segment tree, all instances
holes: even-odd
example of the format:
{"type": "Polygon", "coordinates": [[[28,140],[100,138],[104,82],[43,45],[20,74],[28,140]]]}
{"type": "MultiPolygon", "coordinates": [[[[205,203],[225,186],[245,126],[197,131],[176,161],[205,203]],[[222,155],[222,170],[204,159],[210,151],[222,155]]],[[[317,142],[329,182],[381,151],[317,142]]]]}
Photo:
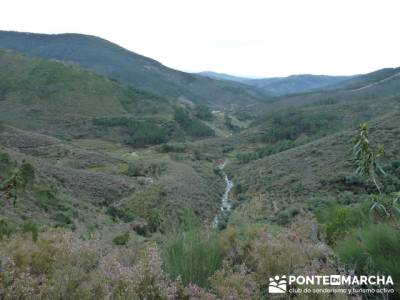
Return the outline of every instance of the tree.
{"type": "Polygon", "coordinates": [[[366,177],[370,178],[378,190],[379,194],[381,194],[381,189],[378,183],[376,178],[378,173],[385,174],[385,173],[379,164],[378,159],[384,155],[384,148],[382,145],[376,148],[375,148],[370,144],[368,136],[369,130],[368,125],[369,124],[365,123],[360,126],[359,133],[357,137],[356,142],[353,148],[353,155],[356,166],[356,173],[366,177]]]}

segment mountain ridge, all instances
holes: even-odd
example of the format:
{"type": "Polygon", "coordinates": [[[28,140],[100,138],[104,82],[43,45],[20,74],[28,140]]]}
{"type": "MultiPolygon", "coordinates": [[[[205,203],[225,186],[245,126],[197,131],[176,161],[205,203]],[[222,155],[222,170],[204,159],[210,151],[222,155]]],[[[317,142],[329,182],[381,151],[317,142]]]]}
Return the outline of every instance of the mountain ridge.
{"type": "Polygon", "coordinates": [[[269,97],[259,89],[238,83],[234,83],[214,80],[197,75],[175,70],[165,66],[153,59],[135,53],[106,40],[95,36],[71,33],[53,35],[32,33],[0,31],[0,48],[12,49],[22,53],[43,58],[54,59],[77,64],[95,73],[112,78],[130,86],[148,91],[164,97],[177,98],[182,97],[194,102],[215,105],[224,104],[251,103],[263,101],[269,97]]]}
{"type": "Polygon", "coordinates": [[[267,93],[278,96],[297,93],[308,92],[333,86],[350,79],[358,76],[351,76],[337,76],[325,75],[303,74],[296,74],[283,77],[252,78],[234,76],[227,74],[208,71],[197,73],[201,75],[215,79],[217,79],[238,82],[251,86],[257,87],[267,93]]]}

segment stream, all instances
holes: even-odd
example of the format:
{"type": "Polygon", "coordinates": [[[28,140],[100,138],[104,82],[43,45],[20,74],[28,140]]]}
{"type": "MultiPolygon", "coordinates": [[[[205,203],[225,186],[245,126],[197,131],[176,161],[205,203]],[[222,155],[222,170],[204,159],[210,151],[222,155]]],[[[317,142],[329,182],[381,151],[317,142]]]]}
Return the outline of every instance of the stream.
{"type": "MultiPolygon", "coordinates": [[[[223,163],[218,166],[219,170],[220,170],[222,175],[224,178],[226,184],[225,191],[222,197],[221,202],[220,211],[223,213],[227,213],[231,210],[232,206],[232,205],[229,200],[229,194],[234,185],[232,180],[229,179],[227,175],[224,171],[224,167],[225,167],[227,163],[226,159],[223,163]]],[[[215,229],[220,223],[220,214],[218,214],[214,217],[212,225],[215,229]]]]}

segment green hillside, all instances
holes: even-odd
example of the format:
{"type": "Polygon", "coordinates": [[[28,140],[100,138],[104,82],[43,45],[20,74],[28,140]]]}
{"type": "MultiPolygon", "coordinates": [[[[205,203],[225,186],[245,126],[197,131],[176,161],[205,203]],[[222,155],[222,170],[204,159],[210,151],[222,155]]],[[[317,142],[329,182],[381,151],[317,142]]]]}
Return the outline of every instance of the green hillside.
{"type": "Polygon", "coordinates": [[[214,80],[197,75],[177,71],[164,66],[156,61],[129,51],[108,41],[97,37],[78,34],[71,34],[51,35],[24,33],[0,31],[0,48],[13,49],[19,52],[35,56],[60,60],[66,62],[77,64],[94,72],[117,80],[132,87],[146,90],[164,97],[185,98],[194,101],[212,105],[250,103],[263,101],[266,97],[262,91],[237,83],[214,80]]]}
{"type": "Polygon", "coordinates": [[[168,101],[160,97],[138,90],[126,87],[109,79],[97,76],[76,66],[61,64],[63,63],[30,58],[10,51],[0,50],[0,69],[1,119],[6,122],[28,128],[44,129],[47,125],[51,124],[56,127],[68,127],[70,121],[75,119],[80,123],[84,123],[94,117],[102,117],[131,114],[136,115],[155,115],[161,113],[165,114],[173,112],[168,101]]]}
{"type": "Polygon", "coordinates": [[[399,73],[400,72],[400,68],[384,68],[386,69],[381,69],[367,74],[361,75],[351,79],[344,81],[339,84],[333,86],[334,88],[343,89],[347,89],[351,90],[353,89],[357,89],[379,82],[383,82],[386,80],[390,80],[391,77],[399,73]]]}
{"type": "Polygon", "coordinates": [[[8,50],[0,50],[0,120],[11,125],[63,138],[80,137],[97,137],[119,141],[123,141],[139,147],[151,144],[158,144],[173,139],[198,138],[215,135],[213,131],[194,116],[195,110],[190,107],[186,108],[187,120],[185,126],[180,125],[174,118],[176,109],[185,104],[178,101],[169,100],[145,91],[134,89],[107,78],[96,75],[77,66],[25,56],[8,50]]]}
{"type": "MultiPolygon", "coordinates": [[[[342,131],[303,145],[244,164],[231,165],[231,173],[243,188],[244,193],[239,197],[252,198],[250,202],[243,203],[243,209],[261,219],[270,218],[276,221],[280,214],[284,215],[291,206],[297,209],[313,209],[322,202],[337,198],[343,200],[347,193],[353,195],[351,201],[355,201],[361,197],[365,196],[372,187],[367,184],[362,184],[362,178],[355,176],[351,153],[356,133],[355,129],[342,131]]],[[[400,155],[398,151],[400,134],[400,125],[399,110],[379,116],[371,122],[371,139],[376,145],[381,144],[385,146],[385,165],[400,159],[400,155]]],[[[393,189],[397,191],[400,187],[398,179],[393,189]]]]}
{"type": "Polygon", "coordinates": [[[11,195],[7,197],[0,193],[5,204],[0,211],[2,217],[17,225],[23,223],[25,218],[32,218],[44,226],[56,226],[60,213],[67,222],[59,225],[63,227],[82,227],[90,231],[95,227],[107,230],[107,226],[116,226],[122,229],[127,223],[136,222],[148,224],[144,230],[154,232],[164,220],[178,220],[188,211],[193,211],[202,218],[210,220],[218,208],[219,193],[223,186],[223,180],[213,172],[214,165],[207,160],[193,159],[192,148],[181,148],[176,154],[160,152],[157,148],[137,151],[131,147],[98,139],[94,140],[79,139],[68,142],[44,135],[7,126],[3,126],[0,132],[0,179],[2,184],[25,163],[33,167],[35,176],[25,188],[16,189],[16,199],[11,195]]]}

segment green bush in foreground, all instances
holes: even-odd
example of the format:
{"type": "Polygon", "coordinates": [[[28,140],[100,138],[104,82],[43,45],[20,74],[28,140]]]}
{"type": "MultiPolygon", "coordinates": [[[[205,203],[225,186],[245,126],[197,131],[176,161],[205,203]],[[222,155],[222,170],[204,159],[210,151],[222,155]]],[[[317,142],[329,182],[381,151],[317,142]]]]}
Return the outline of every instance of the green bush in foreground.
{"type": "Polygon", "coordinates": [[[360,229],[351,234],[345,239],[337,244],[336,252],[341,260],[351,268],[354,268],[360,274],[373,274],[377,273],[387,275],[391,275],[395,283],[399,284],[400,278],[400,231],[392,226],[385,224],[380,224],[376,225],[371,225],[366,228],[360,229]]]}
{"type": "Polygon", "coordinates": [[[203,287],[209,286],[208,278],[221,266],[224,254],[223,247],[217,232],[209,231],[203,231],[198,227],[190,227],[187,231],[179,232],[172,232],[165,237],[165,241],[163,247],[164,262],[166,272],[174,279],[180,276],[184,284],[196,284],[203,287]]]}

